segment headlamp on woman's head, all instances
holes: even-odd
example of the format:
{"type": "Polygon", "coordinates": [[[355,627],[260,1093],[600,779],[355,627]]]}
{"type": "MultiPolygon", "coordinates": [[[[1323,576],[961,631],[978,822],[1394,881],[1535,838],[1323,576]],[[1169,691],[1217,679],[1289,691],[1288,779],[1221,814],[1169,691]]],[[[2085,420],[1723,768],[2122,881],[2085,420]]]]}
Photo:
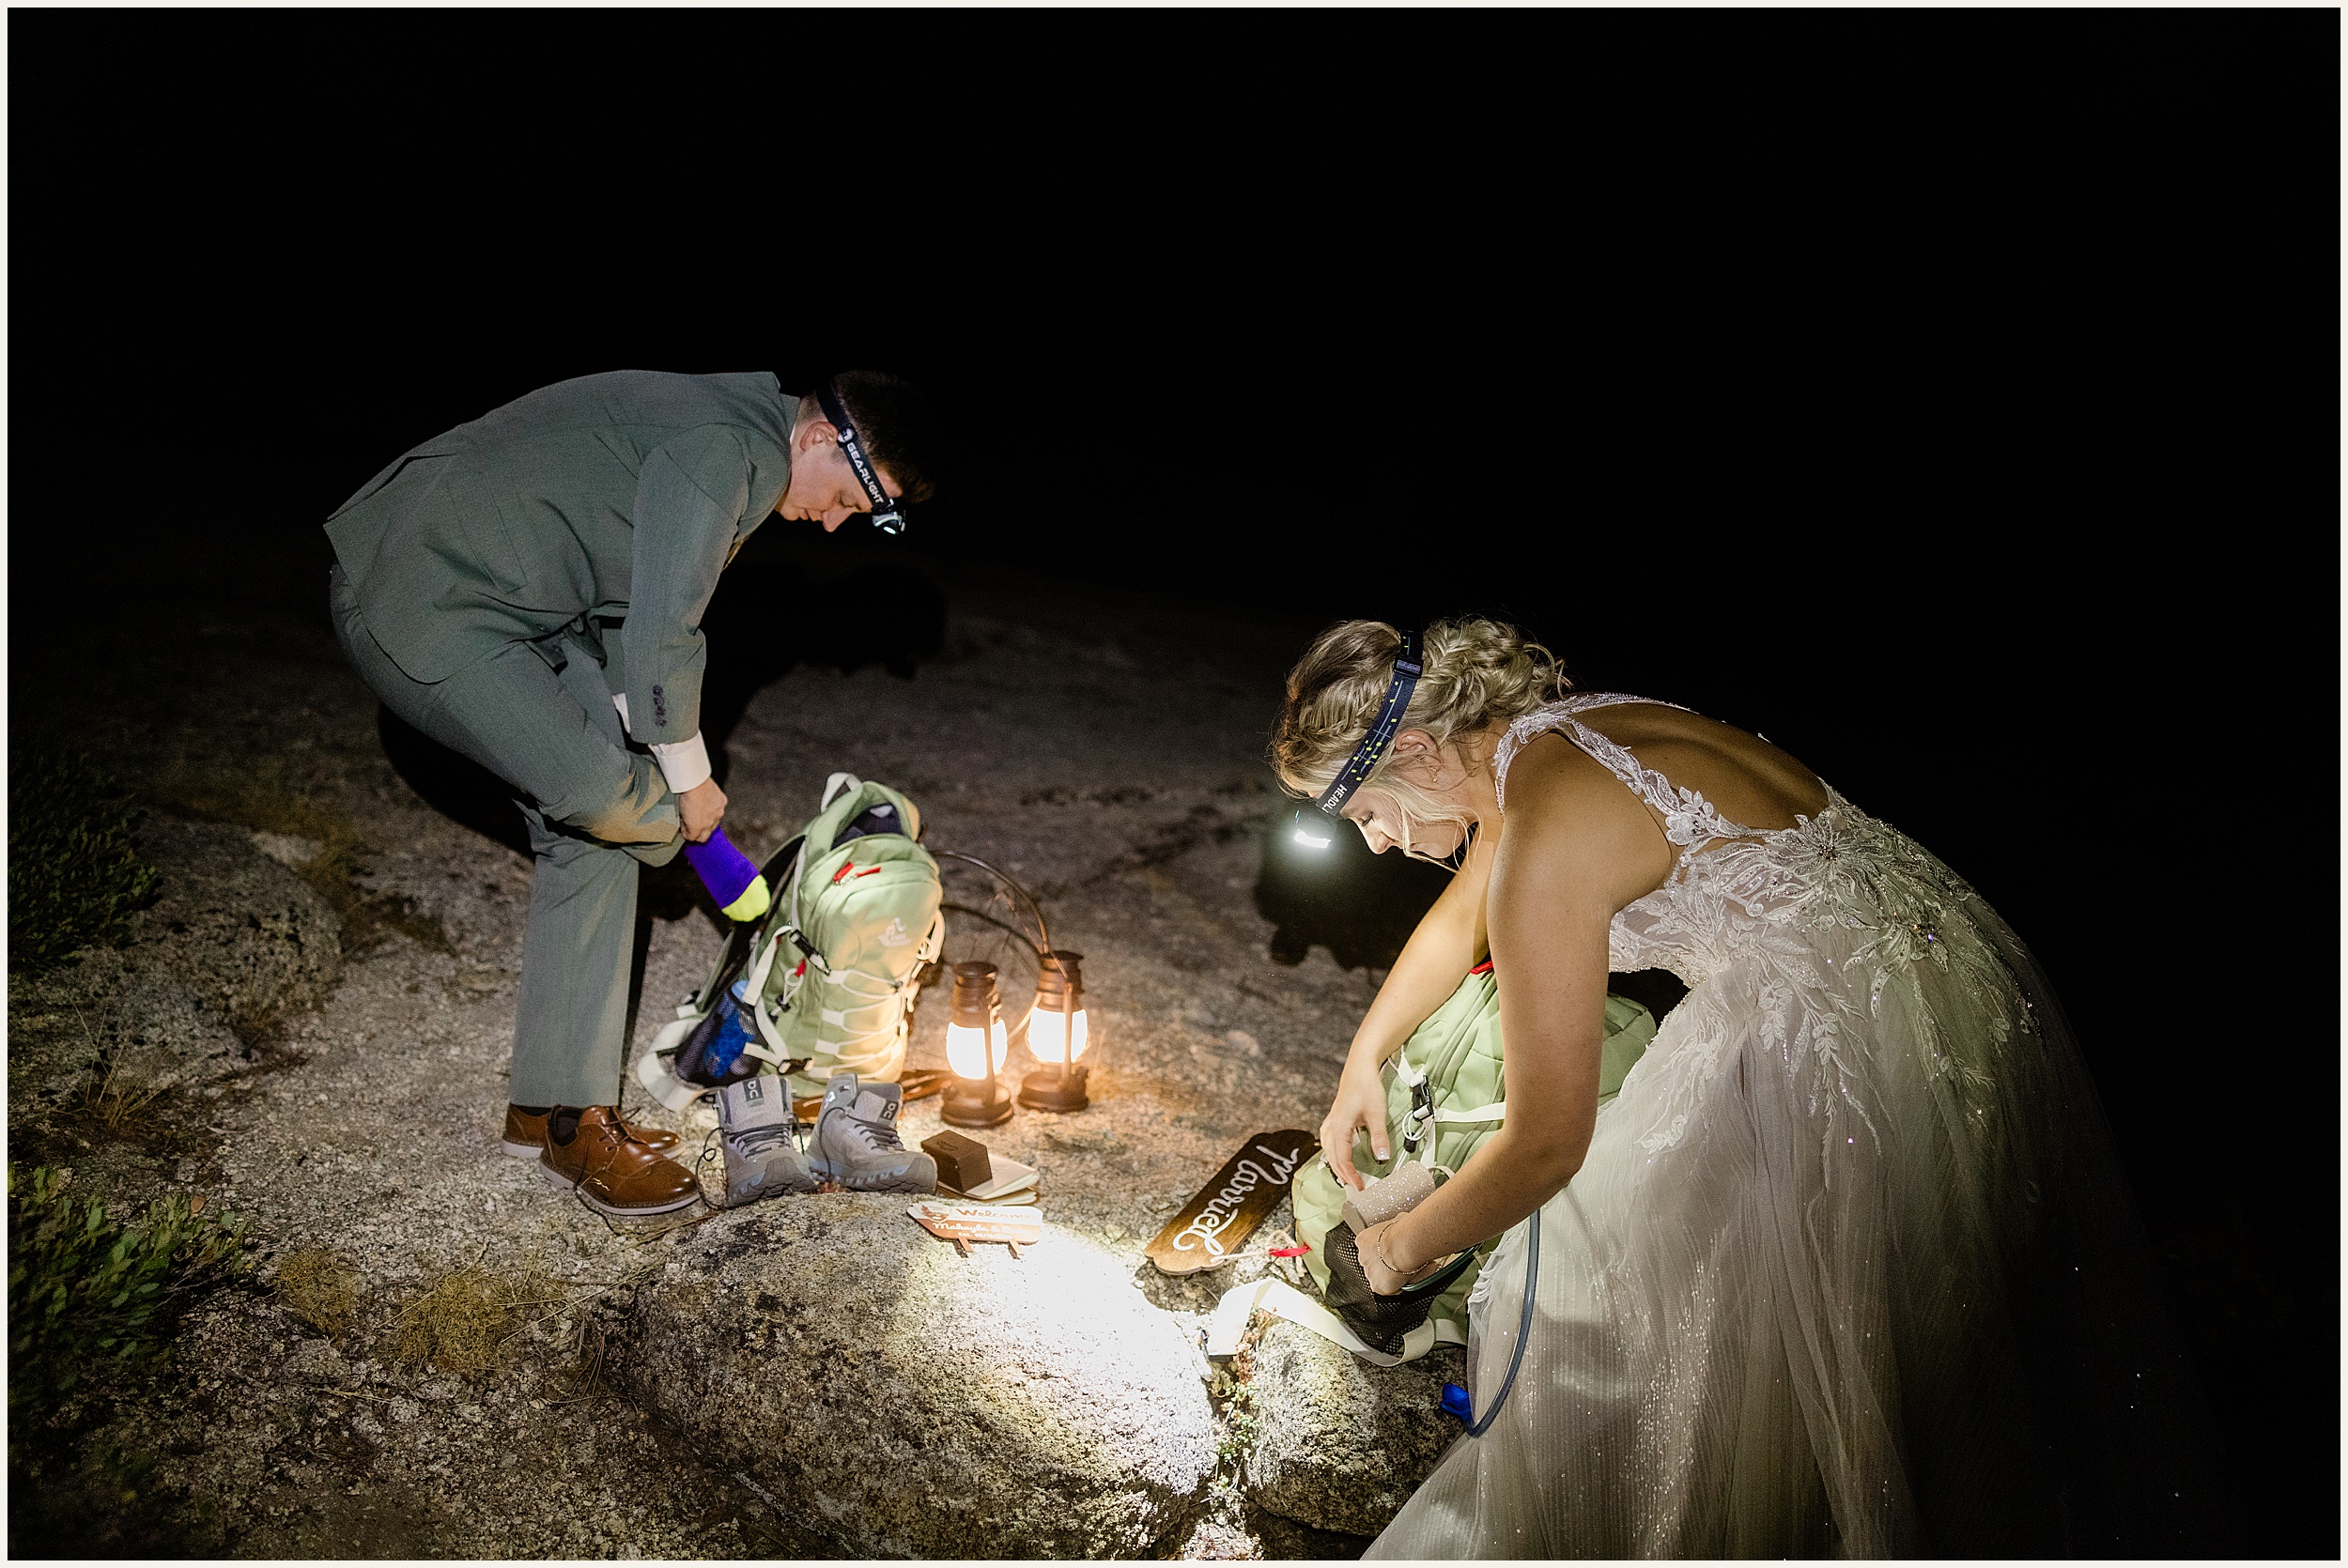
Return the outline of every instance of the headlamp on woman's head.
{"type": "Polygon", "coordinates": [[[888,496],[879,475],[831,382],[819,383],[815,394],[826,417],[837,429],[839,448],[856,474],[871,503],[870,515],[876,529],[892,535],[903,533],[907,520],[897,500],[888,496]]]}
{"type": "Polygon", "coordinates": [[[1296,810],[1292,836],[1297,843],[1315,849],[1328,849],[1344,823],[1340,808],[1370,776],[1390,747],[1422,672],[1420,632],[1413,629],[1403,630],[1385,697],[1371,726],[1345,765],[1312,806],[1296,810]]]}

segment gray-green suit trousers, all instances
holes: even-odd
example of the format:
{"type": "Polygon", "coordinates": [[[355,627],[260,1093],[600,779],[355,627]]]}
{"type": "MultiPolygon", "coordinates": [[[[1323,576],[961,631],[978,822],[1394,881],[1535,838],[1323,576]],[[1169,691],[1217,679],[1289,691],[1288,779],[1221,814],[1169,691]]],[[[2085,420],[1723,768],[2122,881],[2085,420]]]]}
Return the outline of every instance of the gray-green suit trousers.
{"type": "Polygon", "coordinates": [[[628,748],[602,669],[588,648],[571,636],[508,644],[434,683],[408,678],[368,633],[339,565],[330,575],[331,613],[347,657],[389,709],[416,729],[488,769],[516,790],[536,861],[517,1008],[509,1097],[517,1104],[585,1106],[616,1104],[625,1062],[626,1016],[640,866],[666,864],[683,846],[678,806],[649,754],[628,748]]]}

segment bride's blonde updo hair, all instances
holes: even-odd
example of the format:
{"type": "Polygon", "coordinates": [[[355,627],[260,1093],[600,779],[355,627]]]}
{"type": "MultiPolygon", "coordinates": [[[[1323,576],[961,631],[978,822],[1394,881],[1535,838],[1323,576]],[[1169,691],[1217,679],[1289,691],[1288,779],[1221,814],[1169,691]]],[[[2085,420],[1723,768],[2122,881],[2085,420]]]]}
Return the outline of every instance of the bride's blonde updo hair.
{"type": "MultiPolygon", "coordinates": [[[[1272,761],[1283,788],[1306,798],[1319,796],[1348,761],[1383,702],[1401,639],[1398,629],[1381,621],[1345,621],[1321,633],[1288,676],[1286,702],[1272,746],[1272,761]]],[[[1571,687],[1552,653],[1507,624],[1477,616],[1435,622],[1421,638],[1421,674],[1399,727],[1423,730],[1446,751],[1455,738],[1475,733],[1496,721],[1506,724],[1561,696],[1571,687]]],[[[1366,779],[1394,796],[1402,813],[1406,854],[1412,822],[1463,819],[1455,808],[1442,807],[1400,777],[1386,777],[1391,749],[1366,779]]]]}

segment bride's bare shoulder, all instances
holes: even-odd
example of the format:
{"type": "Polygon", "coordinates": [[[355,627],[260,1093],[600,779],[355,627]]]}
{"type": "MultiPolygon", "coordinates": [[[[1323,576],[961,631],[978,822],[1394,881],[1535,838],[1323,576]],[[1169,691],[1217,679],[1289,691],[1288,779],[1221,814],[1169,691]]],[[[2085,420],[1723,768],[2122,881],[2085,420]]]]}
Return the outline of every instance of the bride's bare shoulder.
{"type": "Polygon", "coordinates": [[[1631,886],[1644,893],[1669,869],[1669,850],[1645,806],[1603,765],[1563,736],[1549,731],[1523,745],[1508,771],[1506,802],[1506,816],[1495,877],[1532,872],[1545,881],[1552,873],[1568,873],[1612,894],[1631,886]]]}
{"type": "Polygon", "coordinates": [[[1618,817],[1630,822],[1643,819],[1645,807],[1610,769],[1565,735],[1553,730],[1534,735],[1518,749],[1506,772],[1505,805],[1510,831],[1537,824],[1604,821],[1618,817]]]}
{"type": "Polygon", "coordinates": [[[1610,706],[1591,712],[1583,721],[1676,787],[1697,790],[1734,821],[1767,830],[1791,825],[1795,816],[1814,814],[1827,803],[1827,790],[1822,780],[1796,758],[1765,738],[1699,714],[1659,703],[1640,702],[1610,706]]]}

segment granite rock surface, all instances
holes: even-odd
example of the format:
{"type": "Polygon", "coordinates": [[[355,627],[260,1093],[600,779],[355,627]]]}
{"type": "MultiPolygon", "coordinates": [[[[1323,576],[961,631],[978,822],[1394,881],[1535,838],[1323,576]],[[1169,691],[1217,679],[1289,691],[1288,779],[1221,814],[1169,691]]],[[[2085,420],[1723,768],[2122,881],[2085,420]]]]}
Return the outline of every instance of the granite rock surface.
{"type": "Polygon", "coordinates": [[[1381,1369],[1295,1324],[1274,1319],[1264,1330],[1252,1353],[1252,1407],[1259,1434],[1243,1461],[1241,1483],[1251,1501],[1269,1512],[1320,1530],[1374,1537],[1385,1526],[1462,1433],[1460,1423],[1441,1407],[1444,1384],[1463,1379],[1464,1352],[1445,1345],[1416,1361],[1381,1369]]]}
{"type": "Polygon", "coordinates": [[[328,901],[246,830],[231,825],[178,820],[165,816],[144,822],[137,836],[138,853],[161,873],[157,900],[135,921],[133,942],[151,945],[156,956],[224,1021],[248,1034],[266,1027],[285,1013],[314,1005],[330,992],[341,968],[342,921],[328,901]]]}
{"type": "Polygon", "coordinates": [[[795,1526],[811,1553],[848,1557],[1127,1557],[1154,1555],[1197,1513],[1219,1460],[1196,1338],[1144,1299],[1116,1255],[1056,1226],[1016,1258],[1002,1244],[976,1244],[966,1258],[908,1220],[904,1196],[833,1194],[726,1213],[677,1246],[657,1280],[641,1287],[616,1357],[634,1396],[765,1489],[798,1500],[795,1526]]]}

